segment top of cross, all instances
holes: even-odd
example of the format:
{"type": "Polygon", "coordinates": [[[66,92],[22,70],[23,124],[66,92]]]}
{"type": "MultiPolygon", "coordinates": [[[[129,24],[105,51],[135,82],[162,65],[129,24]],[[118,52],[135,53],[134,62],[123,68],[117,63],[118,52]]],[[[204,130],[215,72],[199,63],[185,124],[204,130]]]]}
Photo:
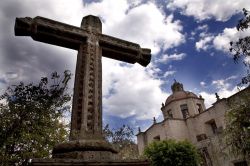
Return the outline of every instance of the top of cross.
{"type": "Polygon", "coordinates": [[[100,18],[92,15],[88,15],[88,16],[83,17],[81,24],[81,28],[85,29],[86,30],[92,31],[93,32],[102,33],[102,24],[100,19],[98,19],[100,18]]]}

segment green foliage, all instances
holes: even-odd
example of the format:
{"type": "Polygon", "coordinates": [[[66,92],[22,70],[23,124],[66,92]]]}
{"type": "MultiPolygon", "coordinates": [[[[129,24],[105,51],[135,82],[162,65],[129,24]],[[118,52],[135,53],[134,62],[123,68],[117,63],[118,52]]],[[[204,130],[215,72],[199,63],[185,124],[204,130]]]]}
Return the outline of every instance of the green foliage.
{"type": "Polygon", "coordinates": [[[56,72],[51,75],[52,84],[50,84],[47,78],[41,78],[40,83],[36,85],[32,83],[27,85],[21,82],[20,84],[9,87],[4,94],[0,96],[0,162],[4,165],[27,165],[30,158],[39,158],[48,157],[52,149],[55,144],[66,140],[68,132],[65,128],[66,126],[60,120],[68,109],[67,103],[70,99],[70,95],[65,94],[68,82],[71,76],[69,71],[64,71],[64,76],[62,79],[56,72]]]}
{"type": "Polygon", "coordinates": [[[104,127],[103,132],[104,136],[107,141],[111,142],[114,146],[119,152],[118,156],[122,159],[137,159],[138,157],[138,152],[137,147],[133,139],[135,136],[133,132],[133,129],[129,126],[124,125],[121,127],[117,129],[110,129],[109,125],[108,124],[104,127]]]}
{"type": "Polygon", "coordinates": [[[133,129],[131,127],[124,125],[121,127],[117,129],[110,129],[109,125],[108,124],[104,127],[103,132],[104,135],[106,140],[116,145],[118,145],[119,149],[124,147],[130,144],[134,144],[133,138],[134,136],[133,129]]]}
{"type": "MultiPolygon", "coordinates": [[[[247,37],[241,38],[235,42],[230,42],[231,47],[230,48],[230,52],[233,53],[234,57],[234,61],[237,62],[242,58],[245,57],[250,58],[250,36],[245,36],[247,37]]],[[[249,11],[248,11],[244,8],[243,7],[244,18],[240,20],[237,26],[237,30],[239,31],[243,31],[247,30],[250,26],[250,18],[249,11]]],[[[250,83],[250,73],[249,68],[250,70],[250,66],[249,62],[243,61],[244,65],[246,66],[248,70],[247,69],[247,74],[246,76],[242,78],[240,86],[241,85],[250,83]]]]}
{"type": "Polygon", "coordinates": [[[247,89],[246,89],[244,94],[242,95],[240,99],[235,101],[231,101],[230,107],[231,107],[230,111],[227,112],[226,117],[226,127],[224,131],[224,135],[226,142],[227,146],[230,147],[230,150],[233,154],[238,155],[242,155],[247,158],[250,158],[250,103],[250,99],[249,92],[250,92],[249,88],[247,89]]]}
{"type": "Polygon", "coordinates": [[[161,141],[156,141],[152,143],[147,147],[146,148],[144,152],[145,156],[150,160],[152,165],[155,166],[198,166],[198,164],[200,160],[198,153],[196,149],[192,144],[187,141],[183,141],[177,142],[174,140],[165,140],[161,141]]]}

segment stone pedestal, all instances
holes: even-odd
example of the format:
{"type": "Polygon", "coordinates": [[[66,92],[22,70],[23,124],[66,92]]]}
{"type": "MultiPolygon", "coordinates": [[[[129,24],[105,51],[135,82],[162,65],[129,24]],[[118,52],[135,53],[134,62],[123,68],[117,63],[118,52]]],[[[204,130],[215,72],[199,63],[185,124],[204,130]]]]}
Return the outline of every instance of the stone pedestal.
{"type": "Polygon", "coordinates": [[[36,166],[77,166],[75,165],[80,166],[148,166],[150,165],[148,161],[142,160],[127,160],[121,161],[117,160],[109,161],[101,161],[103,162],[97,161],[87,161],[80,159],[33,159],[31,165],[36,166]]]}
{"type": "Polygon", "coordinates": [[[90,140],[78,140],[66,142],[67,143],[62,143],[54,147],[52,154],[53,159],[54,158],[61,158],[66,159],[64,158],[75,159],[80,159],[86,161],[102,161],[113,160],[117,152],[113,147],[111,144],[104,140],[96,139],[98,140],[92,139],[90,140]]]}

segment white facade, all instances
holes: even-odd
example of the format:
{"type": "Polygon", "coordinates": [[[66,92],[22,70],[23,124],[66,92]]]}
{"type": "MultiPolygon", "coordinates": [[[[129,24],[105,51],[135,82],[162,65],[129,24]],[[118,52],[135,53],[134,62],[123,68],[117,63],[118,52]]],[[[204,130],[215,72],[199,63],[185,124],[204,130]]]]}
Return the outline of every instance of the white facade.
{"type": "Polygon", "coordinates": [[[235,100],[240,93],[246,93],[250,94],[250,89],[249,87],[243,90],[228,98],[219,99],[219,97],[212,107],[206,109],[204,104],[204,100],[200,95],[199,97],[192,92],[184,91],[182,83],[175,82],[171,87],[173,92],[162,106],[161,110],[163,114],[164,120],[161,122],[152,124],[146,131],[137,133],[137,138],[139,154],[143,154],[144,148],[150,143],[154,141],[167,139],[184,140],[188,140],[196,146],[200,151],[203,157],[204,162],[204,166],[236,166],[238,162],[242,161],[229,155],[227,151],[223,146],[222,131],[225,127],[225,123],[224,118],[226,112],[229,108],[228,103],[231,100],[235,100]]]}

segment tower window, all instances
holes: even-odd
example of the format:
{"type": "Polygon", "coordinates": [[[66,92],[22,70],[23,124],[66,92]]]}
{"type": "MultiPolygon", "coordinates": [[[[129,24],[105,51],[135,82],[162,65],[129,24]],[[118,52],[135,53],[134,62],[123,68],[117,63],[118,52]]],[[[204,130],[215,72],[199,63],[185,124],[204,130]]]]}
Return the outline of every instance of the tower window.
{"type": "Polygon", "coordinates": [[[203,140],[207,139],[207,138],[206,134],[201,134],[196,136],[198,142],[203,140]]]}
{"type": "Polygon", "coordinates": [[[155,142],[156,141],[160,141],[160,136],[158,136],[160,135],[156,136],[153,138],[155,142]]]}
{"type": "Polygon", "coordinates": [[[180,105],[181,111],[184,119],[186,119],[189,115],[187,104],[182,104],[184,105],[180,105]]]}
{"type": "Polygon", "coordinates": [[[198,111],[200,114],[203,110],[201,104],[197,103],[198,111]]]}
{"type": "Polygon", "coordinates": [[[210,123],[213,133],[215,134],[217,130],[217,126],[214,120],[212,123],[210,123]]]}
{"type": "Polygon", "coordinates": [[[205,122],[209,125],[210,125],[211,128],[213,133],[216,134],[217,132],[217,126],[214,119],[211,120],[207,122],[205,122]]]}

